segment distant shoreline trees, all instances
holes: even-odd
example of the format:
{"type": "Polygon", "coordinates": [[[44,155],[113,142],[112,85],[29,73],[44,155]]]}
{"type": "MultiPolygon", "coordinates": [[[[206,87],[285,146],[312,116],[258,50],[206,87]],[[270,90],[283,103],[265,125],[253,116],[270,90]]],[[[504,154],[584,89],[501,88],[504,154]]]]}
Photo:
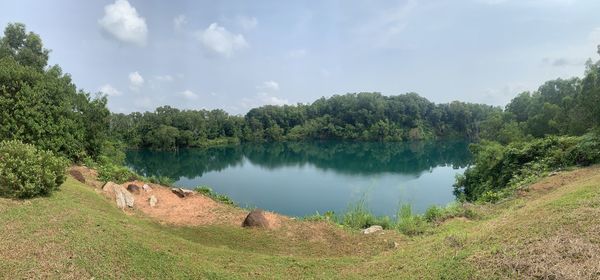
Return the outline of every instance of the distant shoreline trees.
{"type": "Polygon", "coordinates": [[[111,134],[125,142],[131,148],[175,149],[186,147],[202,147],[212,143],[281,141],[322,140],[328,139],[370,141],[392,141],[421,140],[448,137],[453,138],[476,139],[479,134],[479,124],[493,114],[501,113],[501,109],[488,105],[457,102],[437,105],[414,93],[392,96],[385,96],[379,93],[370,93],[365,92],[333,96],[329,98],[322,98],[310,104],[276,106],[270,105],[252,109],[243,117],[230,115],[222,110],[181,110],[167,106],[159,107],[153,112],[122,114],[112,114],[111,119],[111,134]]]}

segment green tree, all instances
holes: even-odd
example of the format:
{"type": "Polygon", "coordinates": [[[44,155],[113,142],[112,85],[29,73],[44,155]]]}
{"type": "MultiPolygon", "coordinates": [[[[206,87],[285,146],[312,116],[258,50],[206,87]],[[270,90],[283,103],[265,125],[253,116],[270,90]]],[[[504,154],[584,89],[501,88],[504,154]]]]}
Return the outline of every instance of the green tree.
{"type": "Polygon", "coordinates": [[[44,48],[40,36],[32,32],[27,33],[25,25],[21,23],[9,23],[5,29],[4,36],[0,41],[0,58],[7,57],[13,57],[19,64],[32,67],[41,72],[46,67],[50,51],[44,48]]]}

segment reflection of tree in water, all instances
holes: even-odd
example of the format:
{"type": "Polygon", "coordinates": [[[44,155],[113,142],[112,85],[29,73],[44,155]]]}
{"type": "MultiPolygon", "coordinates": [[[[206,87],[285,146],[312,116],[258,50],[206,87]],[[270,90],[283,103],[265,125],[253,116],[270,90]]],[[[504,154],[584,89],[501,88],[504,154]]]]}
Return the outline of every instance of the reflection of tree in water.
{"type": "Polygon", "coordinates": [[[300,143],[296,142],[264,144],[260,145],[244,146],[245,156],[253,163],[268,168],[275,168],[310,163],[321,169],[348,174],[357,174],[364,175],[381,173],[385,172],[417,175],[436,166],[450,165],[456,168],[464,167],[468,164],[470,157],[467,143],[462,141],[444,142],[381,143],[375,142],[337,142],[328,141],[324,142],[300,143]]]}
{"type": "Polygon", "coordinates": [[[323,170],[330,170],[345,174],[354,174],[365,175],[383,173],[397,173],[416,176],[435,167],[448,165],[458,169],[464,167],[469,163],[470,157],[467,143],[462,141],[414,142],[407,143],[347,142],[321,141],[323,142],[303,142],[249,143],[237,146],[202,149],[188,149],[177,152],[145,151],[130,151],[127,156],[127,163],[138,172],[145,175],[167,176],[176,179],[183,177],[193,178],[202,175],[207,172],[223,170],[228,167],[239,165],[245,156],[253,164],[270,169],[274,169],[286,166],[298,166],[306,164],[311,164],[323,170]]]}
{"type": "Polygon", "coordinates": [[[136,150],[127,152],[126,164],[131,167],[140,174],[147,176],[165,176],[174,179],[178,179],[182,177],[194,178],[210,171],[219,171],[242,163],[243,155],[240,146],[233,146],[229,147],[219,147],[207,149],[183,149],[177,152],[165,151],[136,150]]]}

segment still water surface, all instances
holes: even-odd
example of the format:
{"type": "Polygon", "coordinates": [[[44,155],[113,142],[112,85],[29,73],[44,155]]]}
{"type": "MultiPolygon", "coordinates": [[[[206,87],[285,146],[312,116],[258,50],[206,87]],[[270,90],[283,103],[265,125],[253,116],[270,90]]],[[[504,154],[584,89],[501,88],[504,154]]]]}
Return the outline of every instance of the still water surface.
{"type": "Polygon", "coordinates": [[[241,206],[257,207],[293,216],[304,216],[331,210],[342,214],[350,204],[364,198],[372,212],[378,215],[394,215],[399,204],[410,203],[415,211],[420,213],[432,205],[445,205],[454,200],[452,185],[456,174],[462,173],[470,160],[467,141],[414,142],[404,143],[373,143],[320,141],[322,142],[249,143],[240,145],[205,149],[187,149],[174,152],[141,150],[129,151],[126,158],[127,164],[139,173],[148,176],[166,176],[176,180],[175,185],[188,188],[204,185],[209,186],[216,192],[228,195],[241,206]]]}

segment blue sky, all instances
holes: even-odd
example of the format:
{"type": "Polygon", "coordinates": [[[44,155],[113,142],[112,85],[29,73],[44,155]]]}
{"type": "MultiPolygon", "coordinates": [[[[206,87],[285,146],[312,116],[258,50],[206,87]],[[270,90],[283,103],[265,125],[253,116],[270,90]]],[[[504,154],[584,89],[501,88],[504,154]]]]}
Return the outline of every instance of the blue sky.
{"type": "Polygon", "coordinates": [[[320,97],[350,92],[377,91],[387,95],[416,92],[436,103],[458,100],[503,105],[521,91],[534,90],[546,80],[583,75],[585,59],[597,59],[596,45],[600,44],[600,1],[552,0],[378,1],[177,1],[152,1],[130,0],[92,1],[59,0],[55,1],[5,0],[0,3],[0,25],[4,26],[9,22],[23,22],[31,30],[41,35],[47,48],[52,49],[50,64],[60,64],[64,71],[71,74],[78,87],[90,92],[102,92],[109,96],[109,108],[115,112],[147,111],[163,104],[185,109],[220,108],[235,114],[242,114],[252,107],[268,104],[290,104],[311,102],[320,97]]]}

